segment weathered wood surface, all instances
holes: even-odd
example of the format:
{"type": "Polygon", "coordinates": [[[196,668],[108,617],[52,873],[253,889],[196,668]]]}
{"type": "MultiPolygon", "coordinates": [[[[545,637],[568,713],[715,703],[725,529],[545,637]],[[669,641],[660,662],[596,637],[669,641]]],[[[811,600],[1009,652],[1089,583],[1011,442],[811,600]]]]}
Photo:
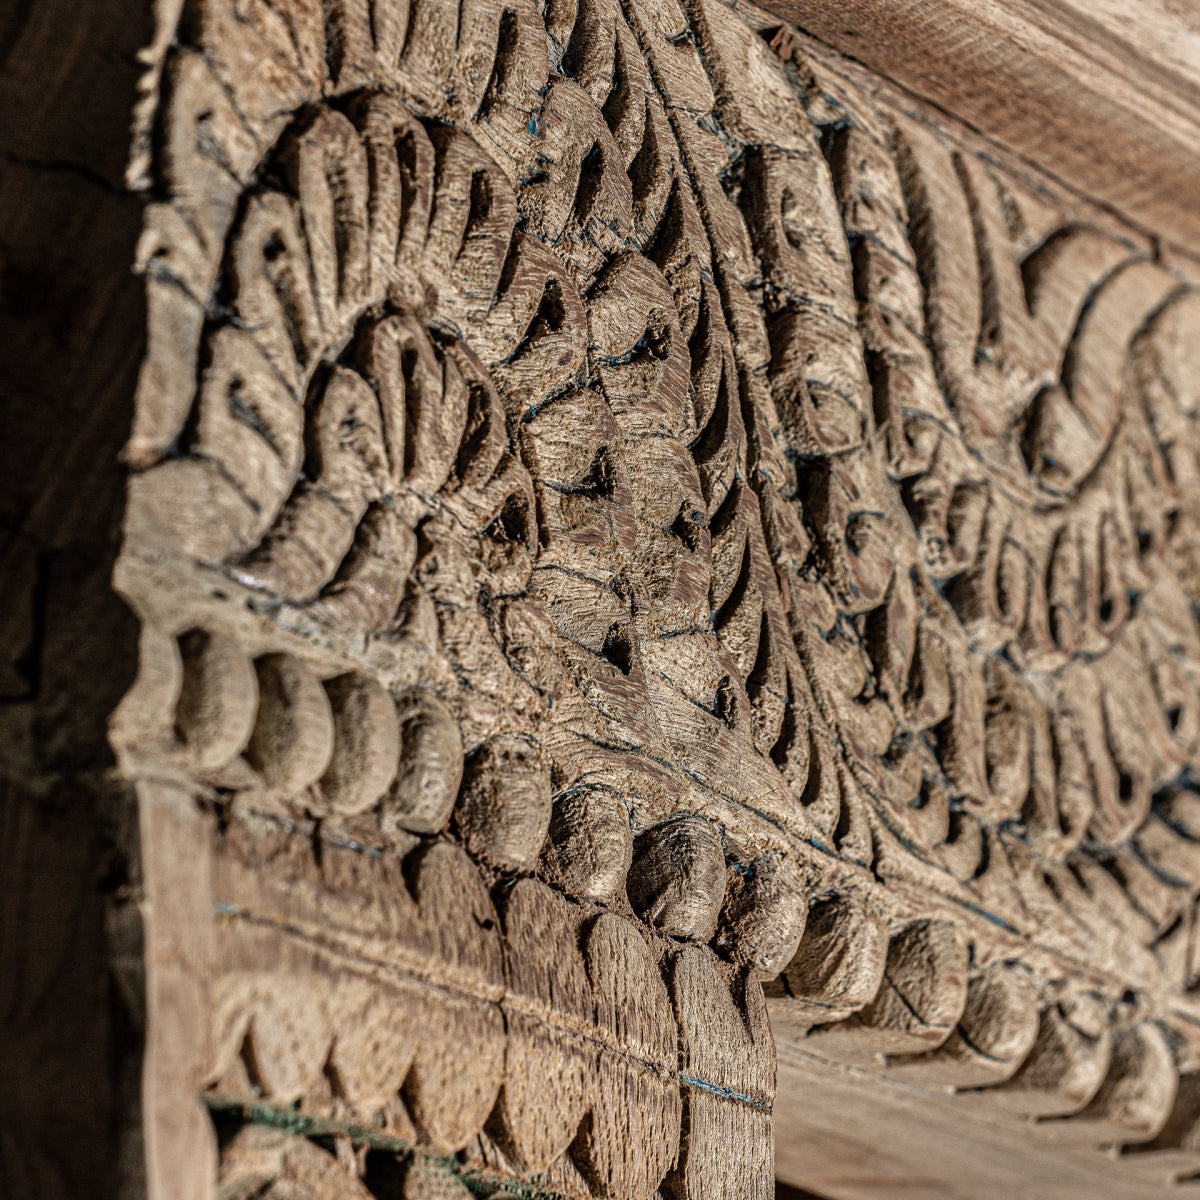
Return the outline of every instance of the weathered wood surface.
{"type": "Polygon", "coordinates": [[[1166,0],[1088,2],[1083,0],[770,0],[763,7],[916,95],[976,127],[1062,181],[1121,211],[1144,228],[1200,252],[1200,219],[1195,215],[1200,181],[1200,16],[1192,3],[1166,0]]]}
{"type": "Polygon", "coordinates": [[[713,0],[676,7],[590,3],[543,18],[521,6],[414,4],[403,26],[348,5],[239,22],[208,0],[165,56],[143,252],[151,330],[127,459],[133,472],[119,585],[143,619],[142,675],[113,726],[124,769],[196,794],[203,816],[193,833],[187,802],[160,806],[165,844],[197,843],[196,895],[211,891],[212,933],[166,941],[147,982],[212,1014],[211,1033],[167,1065],[183,1107],[153,1138],[170,1170],[211,1162],[187,1092],[370,1124],[400,1143],[577,1195],[709,1197],[770,1191],[774,1069],[760,983],[793,1009],[822,1053],[948,1088],[998,1088],[1005,1104],[1053,1118],[1069,1143],[1144,1142],[1159,1136],[1192,1060],[1191,943],[1197,824],[1189,771],[1200,733],[1200,641],[1186,597],[1196,589],[1191,332],[1199,309],[1185,263],[1164,264],[1145,235],[1018,164],[998,167],[975,137],[929,121],[713,0]]]}
{"type": "Polygon", "coordinates": [[[134,267],[145,299],[118,363],[145,349],[125,421],[123,540],[105,601],[129,604],[141,637],[105,640],[126,675],[53,626],[117,761],[105,781],[137,843],[120,906],[135,913],[134,968],[119,976],[144,1006],[143,1126],[129,1143],[151,1196],[456,1196],[494,1192],[628,1200],[764,1197],[772,1192],[777,1073],[766,996],[815,1058],[907,1092],[1039,1121],[1045,1157],[1104,1172],[1098,1145],[1145,1145],[1121,1170],[1192,1160],[1199,1063],[1200,599],[1200,273],[1166,228],[1146,229],[771,20],[719,0],[582,0],[545,9],[520,0],[193,2],[146,30],[126,175],[113,189],[143,216],[134,267]]]}

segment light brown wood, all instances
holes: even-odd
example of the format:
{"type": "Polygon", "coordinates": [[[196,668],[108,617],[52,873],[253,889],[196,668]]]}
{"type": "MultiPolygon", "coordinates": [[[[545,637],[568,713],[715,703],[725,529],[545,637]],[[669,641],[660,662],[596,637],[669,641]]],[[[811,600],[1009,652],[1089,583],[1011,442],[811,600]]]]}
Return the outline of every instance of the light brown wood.
{"type": "MultiPolygon", "coordinates": [[[[71,472],[99,447],[89,500],[68,505],[42,454],[19,478],[52,514],[17,538],[87,536],[80,579],[38,617],[15,617],[9,674],[18,682],[45,630],[52,671],[13,701],[13,776],[33,798],[69,780],[94,798],[81,820],[117,866],[90,898],[93,957],[123,990],[139,1105],[110,1087],[127,1128],[109,1140],[145,1197],[542,1195],[567,1200],[703,1200],[771,1195],[777,1165],[796,1182],[842,1189],[909,1186],[961,1193],[1081,1194],[1110,1172],[1129,1196],[1196,1169],[1200,865],[1200,390],[1200,283],[1183,222],[1090,180],[1085,136],[1047,170],[981,132],[966,97],[928,103],[760,11],[715,0],[587,0],[541,8],[525,0],[201,0],[145,13],[136,86],[113,195],[125,234],[98,251],[123,327],[105,326],[95,429],[66,456],[71,472]],[[793,1138],[853,1110],[857,1090],[881,1112],[866,1183],[833,1169],[861,1140],[822,1160],[794,1156],[793,1138]],[[945,1125],[967,1131],[937,1165],[945,1125]]],[[[1166,174],[1188,174],[1166,98],[1148,159],[1166,174]]],[[[906,38],[883,24],[880,44],[902,57],[906,38]]]]}
{"type": "Polygon", "coordinates": [[[801,1181],[816,1194],[844,1200],[883,1200],[894,1196],[945,1197],[949,1200],[1006,1200],[1014,1196],[1037,1196],[1039,1200],[1080,1200],[1100,1196],[1114,1200],[1162,1200],[1188,1194],[1168,1183],[1170,1171],[1164,1166],[1141,1173],[1126,1163],[1051,1141],[1027,1123],[965,1104],[939,1089],[920,1086],[869,1067],[852,1066],[822,1057],[799,1041],[781,1013],[773,1018],[779,1058],[779,1090],[787,1101],[777,1114],[776,1167],[781,1179],[801,1181]]]}
{"type": "Polygon", "coordinates": [[[1193,5],[1162,0],[1131,5],[1115,0],[1097,4],[1068,0],[772,0],[762,7],[1018,153],[1057,178],[1124,214],[1143,229],[1200,252],[1200,223],[1195,215],[1200,183],[1200,23],[1193,5]]]}

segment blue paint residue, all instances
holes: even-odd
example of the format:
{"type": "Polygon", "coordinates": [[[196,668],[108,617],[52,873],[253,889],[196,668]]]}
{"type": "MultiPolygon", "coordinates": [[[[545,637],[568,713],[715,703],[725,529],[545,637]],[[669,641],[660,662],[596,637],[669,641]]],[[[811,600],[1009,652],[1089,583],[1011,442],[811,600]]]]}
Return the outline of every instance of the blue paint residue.
{"type": "Polygon", "coordinates": [[[725,1099],[732,1100],[760,1109],[765,1109],[769,1107],[768,1102],[756,1100],[748,1095],[736,1091],[698,1078],[681,1072],[678,1079],[685,1085],[695,1087],[725,1099]]]}

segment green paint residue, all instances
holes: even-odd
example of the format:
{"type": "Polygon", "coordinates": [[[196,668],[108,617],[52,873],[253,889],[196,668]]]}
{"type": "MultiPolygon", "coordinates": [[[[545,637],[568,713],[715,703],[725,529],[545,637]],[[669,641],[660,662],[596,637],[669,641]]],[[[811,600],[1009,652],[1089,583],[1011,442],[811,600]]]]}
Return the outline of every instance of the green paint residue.
{"type": "Polygon", "coordinates": [[[427,1154],[408,1141],[388,1136],[373,1128],[352,1122],[333,1120],[302,1114],[295,1109],[219,1096],[204,1096],[207,1107],[215,1115],[240,1117],[244,1124],[270,1127],[313,1140],[332,1137],[347,1137],[354,1145],[420,1159],[426,1164],[456,1178],[475,1196],[486,1198],[499,1190],[514,1200],[562,1200],[559,1193],[544,1190],[535,1183],[517,1181],[499,1173],[467,1165],[452,1156],[436,1156],[427,1154]]]}

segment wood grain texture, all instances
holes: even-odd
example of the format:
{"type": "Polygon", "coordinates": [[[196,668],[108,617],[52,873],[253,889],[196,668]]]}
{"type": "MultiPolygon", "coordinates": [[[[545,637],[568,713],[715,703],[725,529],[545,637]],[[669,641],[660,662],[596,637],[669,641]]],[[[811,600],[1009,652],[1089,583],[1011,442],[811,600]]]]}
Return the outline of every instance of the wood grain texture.
{"type": "Polygon", "coordinates": [[[180,780],[211,810],[217,975],[209,1099],[289,1105],[325,1120],[358,1119],[422,1155],[451,1153],[569,1196],[762,1194],[769,1186],[774,1078],[759,981],[806,1026],[818,1053],[961,1091],[991,1089],[1060,1122],[1064,1141],[1138,1143],[1162,1136],[1194,1041],[1187,988],[1195,873],[1190,766],[1200,739],[1200,641],[1186,597],[1195,589],[1194,281],[1133,227],[888,93],[715,0],[671,6],[593,2],[563,13],[421,0],[402,29],[348,4],[232,23],[222,0],[209,0],[168,58],[158,173],[168,197],[148,213],[145,261],[152,334],[140,383],[121,583],[144,621],[143,672],[113,730],[126,769],[180,780]],[[396,1009],[419,1015],[427,1038],[389,1025],[396,1009]]]}
{"type": "Polygon", "coordinates": [[[778,1048],[780,1105],[776,1118],[776,1171],[781,1180],[839,1200],[879,1200],[894,1196],[939,1197],[956,1200],[1004,1200],[1015,1195],[1035,1195],[1046,1200],[1080,1200],[1098,1195],[1120,1200],[1165,1200],[1188,1193],[1171,1185],[1168,1163],[1135,1168],[1134,1159],[1107,1159],[1055,1143],[1024,1122],[974,1110],[937,1089],[919,1087],[864,1068],[853,1068],[812,1054],[792,1038],[784,1021],[773,1020],[778,1048]]]}
{"type": "Polygon", "coordinates": [[[777,1065],[765,994],[808,1062],[840,1063],[841,1077],[994,1114],[1000,1135],[1023,1119],[1072,1170],[1094,1178],[1111,1144],[1137,1179],[1180,1173],[1193,1152],[1200,959],[1200,555],[1200,280],[1165,219],[1150,231],[1098,189],[1059,179],[821,45],[723,0],[589,0],[541,9],[525,0],[195,2],[147,27],[120,204],[142,236],[104,248],[136,271],[131,342],[114,340],[122,467],[104,450],[108,531],[123,498],[122,541],[49,610],[44,698],[20,728],[44,767],[114,765],[137,915],[122,978],[145,1030],[140,1168],[151,1200],[187,1193],[448,1196],[495,1191],[586,1200],[768,1196],[772,1187],[777,1065]],[[92,636],[70,635],[73,599],[92,636]]]}
{"type": "Polygon", "coordinates": [[[1019,0],[1015,4],[982,0],[856,0],[848,4],[814,0],[772,0],[763,7],[923,99],[965,121],[1068,184],[1121,211],[1144,228],[1193,251],[1200,249],[1200,227],[1195,216],[1195,200],[1200,194],[1200,32],[1192,6],[1161,1],[1129,7],[1119,3],[1085,4],[1072,0],[1019,0]]]}

